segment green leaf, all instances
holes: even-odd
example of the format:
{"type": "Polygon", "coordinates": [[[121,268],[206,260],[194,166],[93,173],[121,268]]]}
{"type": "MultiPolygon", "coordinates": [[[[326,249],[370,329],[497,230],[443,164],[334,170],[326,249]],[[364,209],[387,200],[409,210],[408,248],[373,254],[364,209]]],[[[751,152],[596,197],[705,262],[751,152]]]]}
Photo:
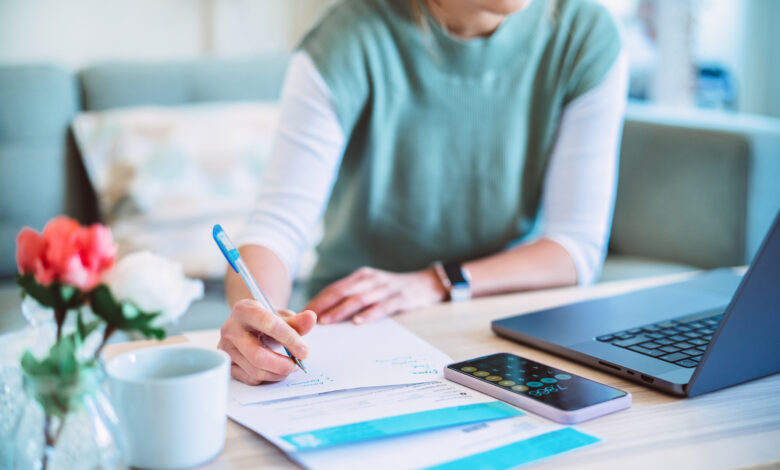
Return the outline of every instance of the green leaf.
{"type": "Polygon", "coordinates": [[[118,328],[125,323],[124,317],[122,311],[122,306],[114,298],[109,289],[106,285],[102,284],[94,289],[91,294],[90,305],[94,313],[98,316],[102,318],[110,325],[118,328]]]}
{"type": "Polygon", "coordinates": [[[31,376],[41,376],[51,374],[52,371],[48,370],[44,365],[42,361],[38,361],[32,353],[28,350],[22,355],[21,362],[21,367],[25,373],[31,376]]]}
{"type": "Polygon", "coordinates": [[[95,374],[96,359],[79,360],[77,354],[83,344],[82,340],[98,327],[102,320],[98,319],[85,323],[79,310],[77,317],[77,327],[75,332],[62,336],[49,350],[47,356],[39,360],[29,351],[25,351],[21,359],[21,366],[26,377],[32,381],[35,398],[48,416],[64,416],[75,407],[79,406],[81,396],[86,393],[92,393],[97,385],[95,374]]]}
{"type": "Polygon", "coordinates": [[[87,300],[82,292],[74,286],[63,284],[58,284],[59,300],[63,308],[68,310],[76,308],[84,304],[86,300],[87,300]]]}
{"type": "Polygon", "coordinates": [[[64,303],[68,303],[73,297],[77,292],[76,288],[72,286],[68,285],[61,285],[60,290],[60,297],[64,303]]]}
{"type": "Polygon", "coordinates": [[[75,308],[84,304],[86,299],[82,292],[73,286],[54,282],[47,287],[37,282],[32,274],[21,274],[16,276],[16,281],[25,293],[35,299],[40,305],[58,310],[65,311],[75,308]]]}
{"type": "Polygon", "coordinates": [[[86,393],[91,393],[98,384],[94,377],[96,362],[92,359],[80,363],[75,355],[79,345],[79,341],[75,333],[64,337],[50,349],[49,356],[40,361],[34,357],[30,351],[26,351],[22,356],[21,363],[25,376],[33,382],[34,396],[48,416],[64,416],[73,408],[79,406],[79,397],[86,393]]]}
{"type": "Polygon", "coordinates": [[[148,338],[164,339],[166,335],[165,330],[154,326],[153,322],[160,314],[159,312],[147,313],[140,310],[137,306],[130,302],[126,301],[120,302],[115,299],[109,288],[105,285],[101,284],[94,289],[91,294],[91,305],[93,312],[107,322],[109,326],[119,330],[130,331],[138,331],[148,338]]]}
{"type": "Polygon", "coordinates": [[[126,326],[122,329],[138,331],[148,338],[155,338],[159,340],[164,339],[166,335],[166,333],[164,329],[153,326],[153,321],[161,314],[157,313],[148,314],[136,309],[137,315],[126,320],[126,326]]]}
{"type": "Polygon", "coordinates": [[[77,334],[73,333],[62,337],[50,350],[50,355],[44,362],[51,359],[51,368],[55,371],[57,375],[63,376],[73,374],[77,369],[77,364],[76,353],[81,344],[78,338],[77,334]]]}
{"type": "Polygon", "coordinates": [[[122,305],[122,313],[125,319],[131,320],[136,318],[143,313],[135,305],[130,302],[124,302],[122,305]]]}
{"type": "Polygon", "coordinates": [[[51,308],[54,308],[57,303],[57,298],[50,288],[42,285],[37,282],[32,274],[21,274],[16,276],[16,281],[25,293],[37,301],[40,305],[51,308]]]}
{"type": "Polygon", "coordinates": [[[72,374],[78,367],[77,365],[76,352],[80,344],[74,333],[63,337],[51,347],[47,356],[39,361],[30,351],[26,351],[22,356],[21,363],[23,370],[30,375],[38,377],[47,376],[62,376],[72,374]]]}

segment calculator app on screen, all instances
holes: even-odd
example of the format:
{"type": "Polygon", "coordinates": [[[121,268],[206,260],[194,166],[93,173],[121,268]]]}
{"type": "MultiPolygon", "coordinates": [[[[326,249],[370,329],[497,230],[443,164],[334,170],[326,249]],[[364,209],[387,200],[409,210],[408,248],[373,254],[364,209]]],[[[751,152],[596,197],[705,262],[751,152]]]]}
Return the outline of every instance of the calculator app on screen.
{"type": "Polygon", "coordinates": [[[454,371],[471,376],[499,387],[567,411],[575,410],[620,397],[625,396],[625,392],[604,385],[530,360],[506,353],[499,353],[450,365],[447,367],[454,371]]]}

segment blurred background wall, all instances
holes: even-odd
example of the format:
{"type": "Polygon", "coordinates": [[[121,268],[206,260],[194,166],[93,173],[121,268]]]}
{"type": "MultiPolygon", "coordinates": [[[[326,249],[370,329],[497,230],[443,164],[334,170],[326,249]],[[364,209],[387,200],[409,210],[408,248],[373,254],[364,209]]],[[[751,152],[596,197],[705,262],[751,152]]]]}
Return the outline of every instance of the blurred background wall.
{"type": "Polygon", "coordinates": [[[780,49],[773,45],[780,44],[780,1],[774,0],[599,0],[614,13],[622,27],[627,50],[632,66],[631,94],[633,98],[647,100],[667,105],[693,105],[701,107],[716,108],[780,117],[780,89],[774,85],[780,72],[780,49]]]}
{"type": "MultiPolygon", "coordinates": [[[[54,62],[75,68],[103,61],[126,60],[155,61],[184,60],[205,57],[238,57],[290,51],[332,0],[0,0],[0,63],[54,62]]],[[[632,64],[632,98],[668,104],[720,108],[780,117],[780,88],[776,86],[780,66],[780,0],[598,0],[612,11],[622,26],[632,64]]]]}
{"type": "MultiPolygon", "coordinates": [[[[290,51],[332,0],[0,0],[0,63],[58,63],[76,69],[98,62],[121,60],[158,61],[184,60],[205,57],[244,57],[264,53],[290,51]]],[[[668,104],[720,108],[780,117],[780,88],[775,86],[780,66],[780,0],[598,0],[612,11],[622,26],[632,64],[632,98],[668,104]]]]}
{"type": "Polygon", "coordinates": [[[330,1],[326,0],[0,0],[0,63],[42,63],[55,62],[75,69],[101,61],[126,60],[153,61],[184,60],[208,56],[230,57],[291,50],[306,30],[330,1]]]}

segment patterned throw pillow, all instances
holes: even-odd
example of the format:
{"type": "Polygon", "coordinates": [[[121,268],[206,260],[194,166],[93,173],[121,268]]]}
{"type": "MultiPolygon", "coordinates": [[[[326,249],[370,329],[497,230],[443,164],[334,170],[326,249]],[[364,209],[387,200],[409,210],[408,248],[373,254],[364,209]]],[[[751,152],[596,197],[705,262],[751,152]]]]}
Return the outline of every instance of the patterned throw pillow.
{"type": "MultiPolygon", "coordinates": [[[[216,103],[183,107],[143,107],[82,113],[75,118],[72,126],[88,175],[97,195],[102,219],[112,227],[121,254],[143,249],[148,249],[181,262],[188,276],[206,278],[222,277],[226,263],[211,239],[211,228],[214,223],[221,223],[229,233],[238,233],[253,206],[264,166],[269,153],[279,112],[278,105],[269,103],[216,103]]],[[[297,277],[305,277],[307,269],[302,266],[297,277]]]]}

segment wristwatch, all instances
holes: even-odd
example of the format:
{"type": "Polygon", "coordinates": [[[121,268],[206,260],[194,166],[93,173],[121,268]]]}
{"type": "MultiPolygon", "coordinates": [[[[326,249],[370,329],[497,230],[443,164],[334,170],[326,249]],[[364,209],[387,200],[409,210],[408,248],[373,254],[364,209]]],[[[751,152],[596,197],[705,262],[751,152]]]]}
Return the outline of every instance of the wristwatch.
{"type": "Polygon", "coordinates": [[[445,288],[448,292],[450,301],[457,302],[471,299],[470,273],[458,262],[435,262],[433,265],[435,271],[445,288]]]}

